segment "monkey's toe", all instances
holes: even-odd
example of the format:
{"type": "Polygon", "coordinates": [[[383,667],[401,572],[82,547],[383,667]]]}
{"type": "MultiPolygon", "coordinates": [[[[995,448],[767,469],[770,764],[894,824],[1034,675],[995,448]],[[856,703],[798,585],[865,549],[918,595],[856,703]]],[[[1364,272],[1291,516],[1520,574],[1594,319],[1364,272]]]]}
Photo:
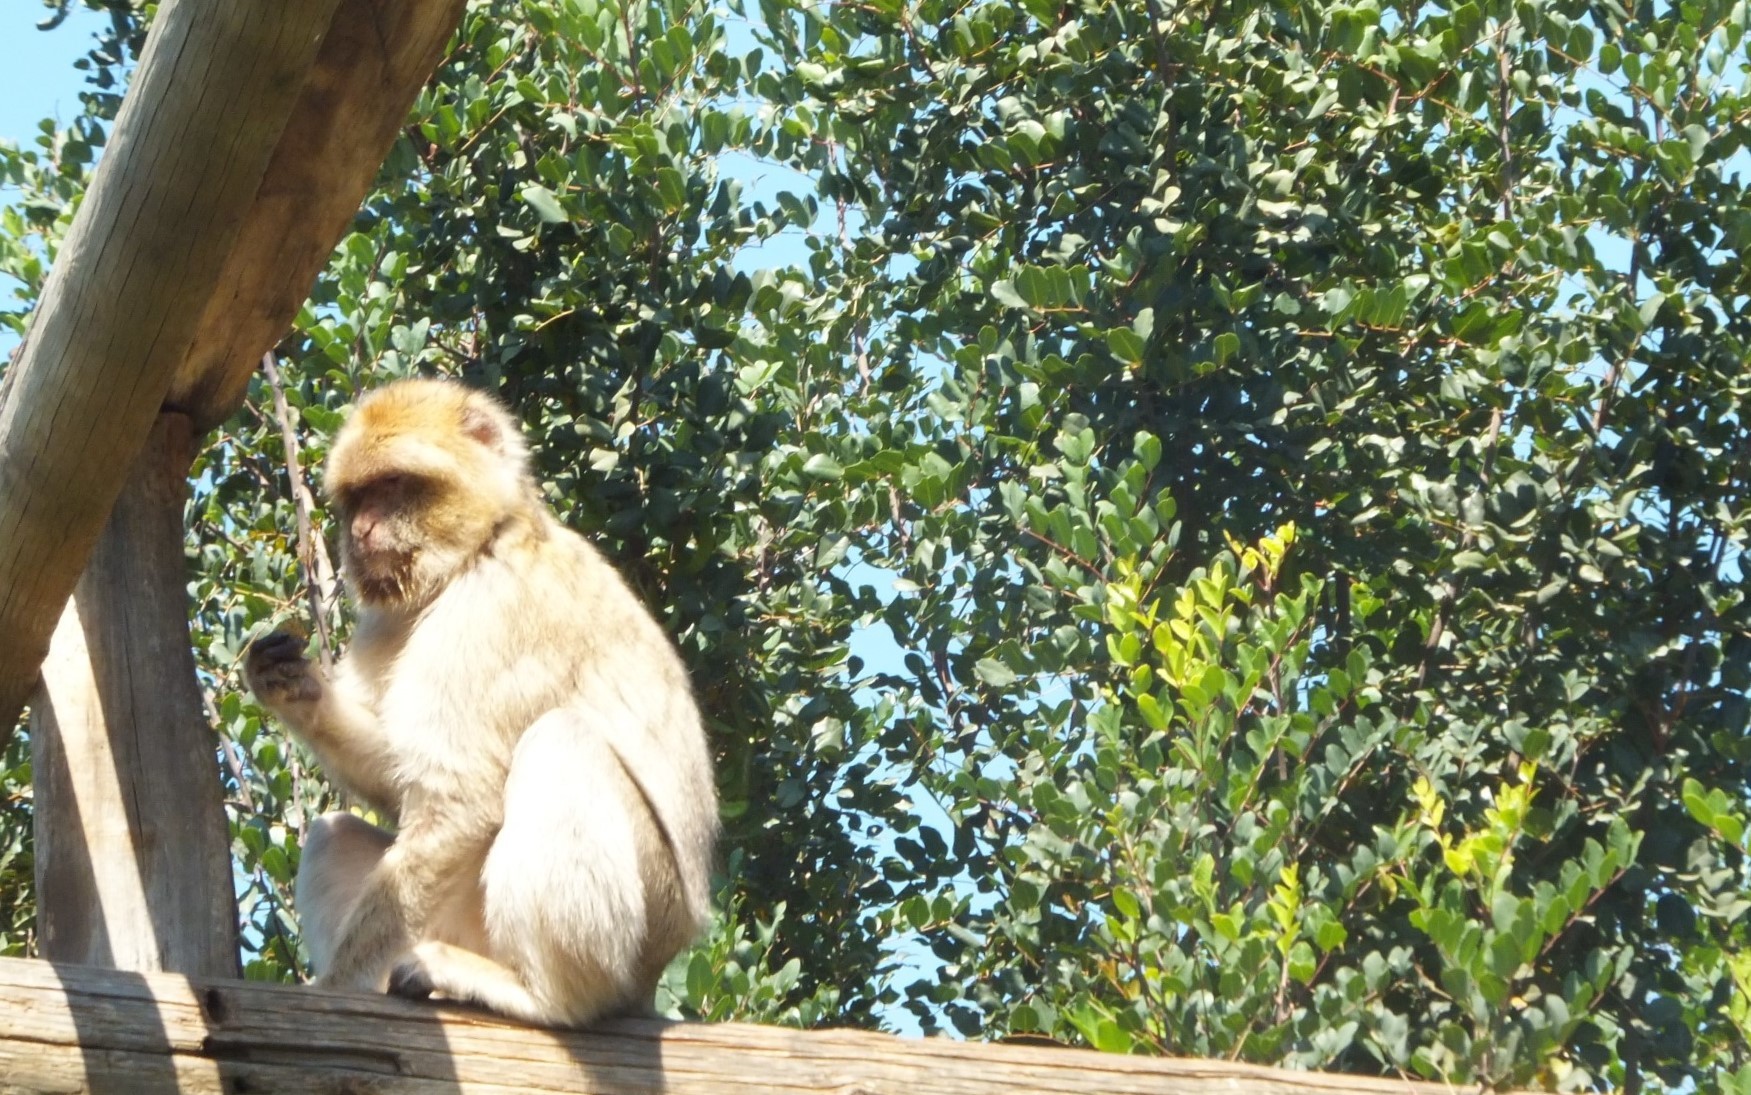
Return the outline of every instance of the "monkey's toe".
{"type": "Polygon", "coordinates": [[[426,999],[432,995],[436,987],[429,972],[417,956],[410,956],[397,964],[391,972],[387,990],[389,994],[411,999],[426,999]]]}

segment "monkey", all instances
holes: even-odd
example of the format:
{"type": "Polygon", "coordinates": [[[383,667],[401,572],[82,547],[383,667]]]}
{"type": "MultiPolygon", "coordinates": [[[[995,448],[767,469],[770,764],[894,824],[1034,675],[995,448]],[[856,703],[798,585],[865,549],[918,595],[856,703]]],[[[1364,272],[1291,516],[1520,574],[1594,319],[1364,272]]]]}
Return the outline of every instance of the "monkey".
{"type": "Polygon", "coordinates": [[[250,645],[244,679],[260,703],[310,747],[329,778],[398,824],[393,834],[347,812],[325,814],[308,825],[293,894],[317,986],[469,1002],[533,1024],[577,1027],[614,1014],[649,1013],[661,970],[694,937],[706,917],[718,816],[709,749],[685,670],[673,642],[599,550],[561,523],[541,498],[517,422],[496,399],[453,380],[398,380],[362,398],[335,438],[322,480],[339,524],[343,578],[359,609],[351,643],[329,674],[310,662],[295,631],[279,630],[250,645]]]}

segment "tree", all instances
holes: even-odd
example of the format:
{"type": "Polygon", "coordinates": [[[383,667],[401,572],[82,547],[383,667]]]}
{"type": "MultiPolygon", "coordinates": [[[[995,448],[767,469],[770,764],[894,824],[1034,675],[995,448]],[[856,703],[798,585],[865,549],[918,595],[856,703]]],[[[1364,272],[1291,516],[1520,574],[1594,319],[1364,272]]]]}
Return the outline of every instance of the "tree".
{"type": "MultiPolygon", "coordinates": [[[[671,978],[668,1003],[684,1013],[801,1022],[911,1022],[983,1037],[1029,1032],[1119,1050],[1198,1054],[1484,1083],[1745,1090],[1751,1085],[1746,814],[1751,627],[1745,600],[1745,4],[1628,8],[1573,3],[1209,5],[765,0],[749,15],[668,1],[542,0],[512,9],[479,3],[267,380],[195,471],[196,634],[230,768],[254,976],[291,977],[298,963],[288,892],[300,824],[329,794],[235,687],[235,655],[257,627],[338,609],[309,542],[300,572],[296,490],[358,388],[414,369],[453,372],[507,393],[527,418],[551,499],[621,562],[679,639],[712,716],[729,819],[719,925],[671,978]]],[[[77,192],[77,176],[9,153],[7,173],[45,215],[77,192]]],[[[0,243],[8,269],[41,276],[35,251],[0,243]]]]}
{"type": "Polygon", "coordinates": [[[1139,3],[765,5],[791,79],[771,91],[812,128],[823,187],[868,211],[863,282],[848,303],[879,319],[868,350],[873,380],[843,449],[882,462],[875,486],[908,501],[858,539],[863,558],[901,573],[919,592],[884,617],[912,658],[888,683],[905,715],[883,753],[945,802],[958,855],[912,854],[913,925],[934,933],[943,981],[913,994],[970,1031],[1006,1026],[1122,1044],[1516,1083],[1746,1082],[1745,1032],[1718,1009],[1744,991],[1747,621],[1738,551],[1744,535],[1742,181],[1729,162],[1745,145],[1743,6],[1627,10],[1566,4],[1179,6],[1139,3]],[[1288,521],[1301,529],[1282,574],[1213,560],[1288,521]]]}

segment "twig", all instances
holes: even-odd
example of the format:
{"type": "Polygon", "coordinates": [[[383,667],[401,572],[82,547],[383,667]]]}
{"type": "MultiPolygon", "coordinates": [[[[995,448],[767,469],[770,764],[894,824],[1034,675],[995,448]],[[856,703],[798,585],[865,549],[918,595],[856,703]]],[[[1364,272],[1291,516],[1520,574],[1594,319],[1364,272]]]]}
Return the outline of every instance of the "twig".
{"type": "MultiPolygon", "coordinates": [[[[220,751],[229,773],[236,782],[241,806],[252,813],[258,812],[248,781],[241,752],[236,742],[228,736],[220,734],[220,751]]],[[[210,724],[216,728],[221,726],[221,717],[210,695],[203,690],[203,704],[210,724]]]]}
{"type": "Polygon", "coordinates": [[[275,415],[281,432],[287,472],[291,485],[296,517],[298,556],[318,642],[318,655],[324,668],[331,668],[333,663],[331,633],[328,608],[334,601],[336,586],[333,567],[323,539],[315,534],[311,515],[316,507],[301,467],[300,448],[274,355],[271,350],[263,354],[262,368],[272,393],[275,415]]]}
{"type": "Polygon", "coordinates": [[[940,80],[937,71],[931,64],[923,42],[916,32],[912,19],[912,10],[907,6],[900,13],[901,26],[912,45],[920,65],[932,81],[940,80]]]}
{"type": "Polygon", "coordinates": [[[1162,30],[1165,19],[1158,0],[1146,0],[1151,36],[1155,49],[1159,77],[1165,86],[1171,89],[1173,66],[1162,30]]]}
{"type": "MultiPolygon", "coordinates": [[[[854,281],[850,307],[853,315],[852,342],[854,356],[860,380],[860,395],[868,392],[872,378],[867,349],[867,317],[862,314],[862,297],[863,289],[861,281],[854,281]]],[[[848,233],[848,203],[842,195],[836,198],[838,234],[844,260],[849,265],[855,253],[848,233]]],[[[833,155],[830,141],[828,154],[833,155]]]]}
{"type": "Polygon", "coordinates": [[[1497,37],[1498,85],[1498,103],[1497,138],[1502,159],[1502,182],[1500,199],[1504,221],[1512,221],[1512,195],[1516,184],[1509,119],[1509,114],[1512,103],[1512,65],[1507,46],[1508,22],[1504,21],[1499,27],[1497,37]]]}
{"type": "Polygon", "coordinates": [[[622,28],[626,38],[633,81],[632,86],[635,98],[642,99],[646,96],[642,85],[641,60],[638,40],[634,33],[631,18],[631,3],[622,4],[621,15],[622,28]]]}

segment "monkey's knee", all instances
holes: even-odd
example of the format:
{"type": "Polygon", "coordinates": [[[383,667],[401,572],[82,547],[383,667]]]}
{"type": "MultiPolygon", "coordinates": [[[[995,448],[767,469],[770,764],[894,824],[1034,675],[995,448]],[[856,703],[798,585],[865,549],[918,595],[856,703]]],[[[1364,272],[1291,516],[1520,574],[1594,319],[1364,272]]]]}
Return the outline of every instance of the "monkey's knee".
{"type": "Polygon", "coordinates": [[[357,901],[367,877],[393,842],[393,835],[349,813],[333,812],[315,819],[307,824],[293,899],[312,968],[319,973],[326,969],[340,930],[357,901]]]}

